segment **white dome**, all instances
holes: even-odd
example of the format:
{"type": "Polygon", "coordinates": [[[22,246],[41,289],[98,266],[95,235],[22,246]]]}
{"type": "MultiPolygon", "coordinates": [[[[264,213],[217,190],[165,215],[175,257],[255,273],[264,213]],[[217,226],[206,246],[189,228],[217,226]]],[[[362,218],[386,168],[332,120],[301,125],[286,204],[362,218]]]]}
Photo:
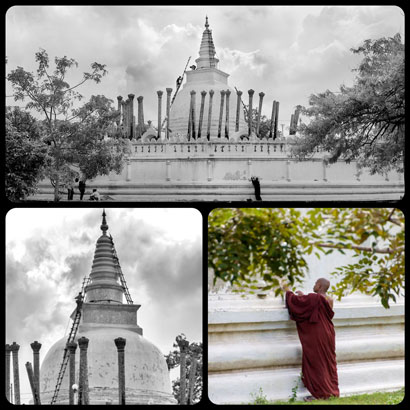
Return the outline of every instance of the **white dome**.
{"type": "MultiPolygon", "coordinates": [[[[89,396],[90,404],[105,404],[109,401],[113,404],[118,404],[118,355],[114,340],[119,337],[126,338],[125,353],[125,378],[126,404],[146,404],[150,401],[154,404],[172,404],[176,402],[171,393],[171,386],[168,368],[164,356],[157,347],[136,332],[120,328],[110,327],[82,331],[75,340],[85,335],[89,340],[87,355],[89,386],[89,396]]],[[[41,382],[40,387],[42,404],[50,404],[53,395],[57,378],[63,358],[63,352],[66,342],[66,337],[56,342],[48,352],[42,364],[40,375],[41,382]]],[[[69,370],[69,364],[66,369],[56,404],[68,404],[69,370]]],[[[76,349],[76,383],[79,384],[78,376],[79,366],[79,347],[76,349]]]]}

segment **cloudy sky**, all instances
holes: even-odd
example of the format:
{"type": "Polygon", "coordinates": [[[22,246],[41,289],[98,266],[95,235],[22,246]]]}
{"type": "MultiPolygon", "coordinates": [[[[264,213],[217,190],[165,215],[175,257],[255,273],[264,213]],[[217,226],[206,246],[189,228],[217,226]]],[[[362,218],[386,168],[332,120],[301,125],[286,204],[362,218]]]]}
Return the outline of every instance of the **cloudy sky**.
{"type": "MultiPolygon", "coordinates": [[[[36,340],[43,344],[40,352],[42,360],[53,343],[67,335],[69,318],[75,307],[74,298],[80,290],[83,278],[90,273],[96,242],[101,233],[100,227],[102,210],[88,208],[50,209],[13,209],[6,216],[6,343],[16,342],[20,345],[19,360],[22,399],[30,399],[30,388],[24,364],[28,361],[32,362],[32,350],[29,344],[36,340]]],[[[190,341],[202,341],[202,216],[196,209],[114,209],[106,208],[107,222],[114,241],[122,269],[134,303],[142,305],[138,313],[138,323],[143,329],[145,337],[156,345],[165,354],[169,352],[177,335],[184,332],[190,341]]]]}
{"type": "MultiPolygon", "coordinates": [[[[50,6],[38,7],[21,6],[11,8],[6,15],[6,54],[8,58],[7,72],[19,66],[35,72],[34,53],[41,48],[46,49],[50,57],[66,55],[77,60],[79,67],[69,81],[74,84],[94,61],[106,64],[109,73],[100,84],[86,84],[80,90],[88,98],[94,94],[103,94],[116,102],[117,95],[125,96],[130,93],[144,96],[145,119],[156,123],[157,91],[170,87],[175,88],[175,81],[184,69],[187,60],[191,55],[191,64],[197,58],[206,14],[212,31],[220,69],[230,74],[229,85],[245,91],[252,88],[257,92],[265,92],[263,114],[270,116],[272,100],[280,101],[280,123],[288,125],[296,104],[307,105],[309,95],[329,89],[336,92],[340,84],[351,85],[354,77],[351,70],[359,65],[360,57],[352,54],[350,50],[369,38],[378,38],[404,32],[404,13],[400,8],[392,6],[335,7],[311,6],[128,6],[50,6]]],[[[12,90],[8,87],[6,91],[9,96],[12,90]]],[[[6,103],[12,104],[11,97],[6,103]]]]}

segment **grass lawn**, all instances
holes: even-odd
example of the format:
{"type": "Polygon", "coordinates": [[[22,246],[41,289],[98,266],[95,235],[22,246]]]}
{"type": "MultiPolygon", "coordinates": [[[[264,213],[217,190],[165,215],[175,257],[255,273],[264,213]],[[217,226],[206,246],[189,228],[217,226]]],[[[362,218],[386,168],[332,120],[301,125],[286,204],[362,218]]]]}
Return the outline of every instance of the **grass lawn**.
{"type": "Polygon", "coordinates": [[[263,404],[286,405],[358,405],[375,405],[379,404],[384,405],[390,405],[399,404],[404,398],[404,388],[400,390],[392,392],[379,392],[368,394],[363,394],[337,398],[331,398],[327,400],[315,400],[311,402],[296,401],[291,403],[288,401],[278,401],[270,402],[262,395],[257,396],[251,404],[263,404]]]}

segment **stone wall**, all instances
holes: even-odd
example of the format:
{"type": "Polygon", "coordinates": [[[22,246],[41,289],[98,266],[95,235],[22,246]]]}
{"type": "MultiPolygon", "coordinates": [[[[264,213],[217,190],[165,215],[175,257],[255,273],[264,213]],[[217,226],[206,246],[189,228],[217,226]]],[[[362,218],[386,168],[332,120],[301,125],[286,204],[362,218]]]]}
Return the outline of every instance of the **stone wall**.
{"type": "MultiPolygon", "coordinates": [[[[209,383],[209,396],[211,401],[218,404],[227,403],[248,403],[252,401],[252,394],[258,394],[260,387],[269,400],[287,400],[292,394],[292,388],[298,384],[298,398],[309,394],[298,379],[301,367],[301,348],[294,321],[290,321],[283,301],[269,296],[265,299],[261,299],[256,296],[248,296],[244,299],[240,296],[228,293],[209,295],[208,335],[209,351],[208,357],[209,383]]],[[[336,334],[336,351],[341,395],[348,395],[356,393],[398,389],[404,386],[404,300],[400,301],[389,309],[385,310],[376,299],[355,295],[335,304],[335,313],[334,322],[336,334]]]]}

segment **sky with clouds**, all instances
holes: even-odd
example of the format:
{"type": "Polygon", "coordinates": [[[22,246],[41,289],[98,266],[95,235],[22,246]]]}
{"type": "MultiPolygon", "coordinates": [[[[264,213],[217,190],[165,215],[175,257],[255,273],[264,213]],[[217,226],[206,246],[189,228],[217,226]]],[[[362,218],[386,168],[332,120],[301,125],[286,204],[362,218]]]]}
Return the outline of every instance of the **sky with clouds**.
{"type": "MultiPolygon", "coordinates": [[[[116,102],[117,95],[125,96],[130,93],[144,96],[145,119],[156,123],[157,96],[156,91],[175,86],[175,80],[182,72],[189,56],[192,62],[197,58],[206,15],[208,15],[220,69],[230,74],[229,85],[245,91],[251,88],[257,93],[265,92],[263,113],[269,117],[273,99],[280,101],[279,123],[288,125],[296,104],[307,105],[310,94],[329,90],[336,91],[341,84],[351,85],[354,78],[352,71],[359,64],[360,56],[351,54],[350,48],[359,46],[365,39],[394,35],[399,32],[404,36],[404,13],[400,8],[393,6],[172,6],[18,6],[8,10],[6,17],[6,54],[8,58],[7,73],[18,66],[35,72],[34,53],[41,48],[46,49],[50,57],[66,55],[77,60],[80,65],[69,79],[72,85],[94,61],[106,64],[109,73],[100,84],[85,84],[80,90],[87,99],[94,94],[102,94],[116,102]]],[[[11,96],[11,89],[7,84],[6,93],[11,96]]],[[[12,104],[11,97],[6,103],[12,104]]]]}
{"type": "MultiPolygon", "coordinates": [[[[33,361],[30,343],[37,339],[42,345],[40,355],[42,361],[51,345],[69,333],[69,317],[76,305],[74,299],[80,290],[83,278],[90,273],[96,242],[101,233],[102,210],[90,208],[30,209],[12,209],[6,216],[6,343],[16,342],[20,345],[19,360],[22,399],[29,399],[31,395],[24,363],[33,361]]],[[[202,217],[199,211],[192,209],[156,209],[106,208],[107,221],[133,302],[141,305],[138,314],[138,324],[143,328],[144,336],[166,354],[170,351],[177,335],[184,332],[190,341],[202,342],[202,217]]]]}

